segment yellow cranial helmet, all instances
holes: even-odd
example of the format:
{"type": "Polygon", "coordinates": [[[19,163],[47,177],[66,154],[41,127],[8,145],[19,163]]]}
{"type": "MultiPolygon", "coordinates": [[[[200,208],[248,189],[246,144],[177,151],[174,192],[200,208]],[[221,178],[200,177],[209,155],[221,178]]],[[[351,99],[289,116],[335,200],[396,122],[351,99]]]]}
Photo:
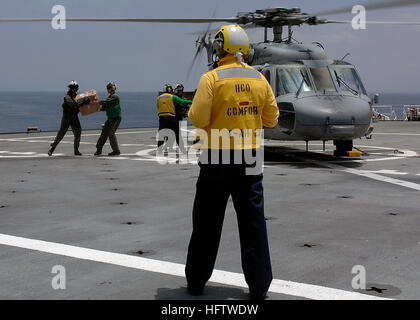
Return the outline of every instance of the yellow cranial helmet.
{"type": "Polygon", "coordinates": [[[215,50],[217,54],[221,53],[221,48],[225,52],[232,54],[237,52],[241,52],[246,57],[249,53],[250,47],[249,43],[249,39],[247,34],[241,26],[237,25],[227,25],[220,28],[215,37],[215,50]]]}

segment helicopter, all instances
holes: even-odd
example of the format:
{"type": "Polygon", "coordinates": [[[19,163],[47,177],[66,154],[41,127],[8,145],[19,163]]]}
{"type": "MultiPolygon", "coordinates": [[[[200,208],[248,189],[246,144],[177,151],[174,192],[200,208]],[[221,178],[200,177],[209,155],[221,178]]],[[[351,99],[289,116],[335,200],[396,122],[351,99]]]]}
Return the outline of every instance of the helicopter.
{"type": "MultiPolygon", "coordinates": [[[[250,45],[250,52],[245,61],[264,75],[270,84],[275,95],[280,113],[278,124],[275,128],[265,128],[264,135],[266,139],[292,141],[305,141],[307,151],[309,141],[323,141],[323,151],[327,141],[333,141],[336,147],[335,156],[347,156],[353,149],[353,140],[365,137],[371,139],[373,130],[372,120],[373,116],[372,102],[355,66],[346,60],[347,55],[340,59],[329,59],[322,43],[303,44],[293,39],[293,27],[304,25],[315,26],[329,24],[351,24],[353,21],[332,20],[319,17],[352,12],[352,7],[333,9],[315,14],[304,13],[300,8],[288,8],[279,7],[239,13],[234,17],[222,18],[76,18],[66,18],[70,22],[127,22],[172,23],[209,23],[207,29],[196,42],[198,47],[188,72],[189,74],[202,51],[206,49],[209,69],[217,67],[218,58],[213,49],[213,40],[210,31],[211,24],[224,22],[239,25],[245,29],[264,28],[264,40],[250,45]],[[268,39],[268,29],[273,30],[273,40],[268,39]],[[284,28],[287,28],[287,35],[283,38],[284,28]]],[[[394,0],[390,1],[378,1],[364,4],[365,10],[373,10],[415,5],[420,4],[417,0],[394,0]]],[[[2,18],[0,22],[28,22],[51,21],[51,18],[2,18]]],[[[372,24],[413,25],[420,25],[420,22],[392,21],[365,21],[372,24]]]]}
{"type": "MultiPolygon", "coordinates": [[[[338,60],[328,59],[324,46],[320,43],[304,44],[294,40],[292,27],[306,24],[312,26],[336,23],[353,23],[349,21],[330,20],[317,18],[321,15],[351,12],[351,8],[344,8],[313,15],[303,13],[300,8],[288,8],[279,7],[255,11],[238,13],[236,22],[246,29],[260,27],[264,28],[264,41],[251,44],[249,54],[245,61],[263,74],[270,84],[275,95],[280,113],[278,124],[275,128],[265,128],[264,135],[265,139],[292,141],[305,141],[307,152],[309,141],[323,141],[323,151],[325,151],[325,142],[333,140],[336,147],[335,156],[347,156],[353,149],[353,140],[364,137],[371,140],[373,129],[373,102],[368,95],[367,91],[355,66],[344,60],[349,54],[338,60]],[[273,39],[268,41],[268,29],[273,29],[273,39]],[[283,38],[284,27],[287,27],[287,36],[283,38]]],[[[209,27],[196,42],[198,48],[190,69],[191,70],[195,60],[202,50],[206,48],[209,70],[217,67],[217,57],[213,49],[209,27]]],[[[387,1],[364,5],[371,10],[418,4],[416,1],[387,1]]],[[[370,21],[375,24],[418,25],[418,22],[370,21]]]]}

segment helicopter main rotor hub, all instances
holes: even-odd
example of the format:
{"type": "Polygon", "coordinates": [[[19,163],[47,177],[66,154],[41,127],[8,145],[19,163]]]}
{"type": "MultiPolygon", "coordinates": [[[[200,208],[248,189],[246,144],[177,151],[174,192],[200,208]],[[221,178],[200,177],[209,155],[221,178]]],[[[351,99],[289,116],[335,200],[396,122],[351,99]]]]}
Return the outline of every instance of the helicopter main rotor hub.
{"type": "Polygon", "coordinates": [[[246,26],[251,24],[257,26],[268,28],[280,27],[287,26],[299,26],[303,24],[316,25],[326,23],[326,20],[322,19],[319,19],[315,16],[304,13],[302,13],[300,8],[293,8],[289,9],[281,7],[273,8],[261,10],[257,10],[254,12],[242,12],[238,13],[237,18],[238,23],[246,26]]]}

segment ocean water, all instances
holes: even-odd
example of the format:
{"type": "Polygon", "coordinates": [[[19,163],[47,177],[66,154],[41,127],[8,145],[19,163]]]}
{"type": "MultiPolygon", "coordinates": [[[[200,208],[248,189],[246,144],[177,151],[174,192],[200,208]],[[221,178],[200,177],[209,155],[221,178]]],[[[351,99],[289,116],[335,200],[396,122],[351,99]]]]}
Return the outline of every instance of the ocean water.
{"type": "MultiPolygon", "coordinates": [[[[62,110],[61,106],[65,92],[0,92],[0,133],[26,132],[28,126],[36,126],[42,131],[57,131],[59,128],[62,114],[62,110]]],[[[122,110],[122,117],[121,128],[142,127],[154,127],[158,126],[158,121],[156,105],[157,92],[119,92],[122,110]]],[[[420,104],[420,93],[406,94],[380,94],[379,105],[393,105],[393,110],[399,119],[403,119],[403,105],[412,104],[420,104]]],[[[86,116],[79,115],[82,127],[82,129],[100,129],[102,124],[106,121],[106,116],[104,112],[100,112],[86,116]]],[[[107,92],[99,92],[100,99],[107,98],[107,92]]],[[[379,109],[379,112],[388,113],[390,112],[389,108],[379,109]]]]}
{"type": "MultiPolygon", "coordinates": [[[[62,115],[62,105],[65,92],[0,92],[0,133],[26,132],[28,126],[36,126],[42,131],[56,131],[59,129],[62,115]]],[[[144,92],[136,93],[118,92],[120,97],[122,112],[122,117],[121,128],[142,127],[150,127],[158,125],[156,102],[158,93],[144,92]]],[[[100,129],[106,118],[106,112],[99,112],[94,114],[83,116],[79,113],[79,118],[83,129],[100,129]]],[[[109,95],[105,92],[98,92],[100,99],[104,99],[109,95]]]]}

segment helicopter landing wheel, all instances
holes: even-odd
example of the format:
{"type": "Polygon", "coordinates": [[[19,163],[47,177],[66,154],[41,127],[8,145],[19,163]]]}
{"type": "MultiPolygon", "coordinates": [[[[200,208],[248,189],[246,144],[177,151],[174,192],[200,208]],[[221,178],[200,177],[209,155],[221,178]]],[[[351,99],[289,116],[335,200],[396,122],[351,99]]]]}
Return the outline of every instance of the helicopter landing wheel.
{"type": "Polygon", "coordinates": [[[336,149],[334,153],[335,156],[347,156],[347,152],[350,151],[352,151],[353,147],[353,142],[352,140],[340,141],[336,141],[338,140],[334,141],[334,145],[336,146],[336,149]]]}

